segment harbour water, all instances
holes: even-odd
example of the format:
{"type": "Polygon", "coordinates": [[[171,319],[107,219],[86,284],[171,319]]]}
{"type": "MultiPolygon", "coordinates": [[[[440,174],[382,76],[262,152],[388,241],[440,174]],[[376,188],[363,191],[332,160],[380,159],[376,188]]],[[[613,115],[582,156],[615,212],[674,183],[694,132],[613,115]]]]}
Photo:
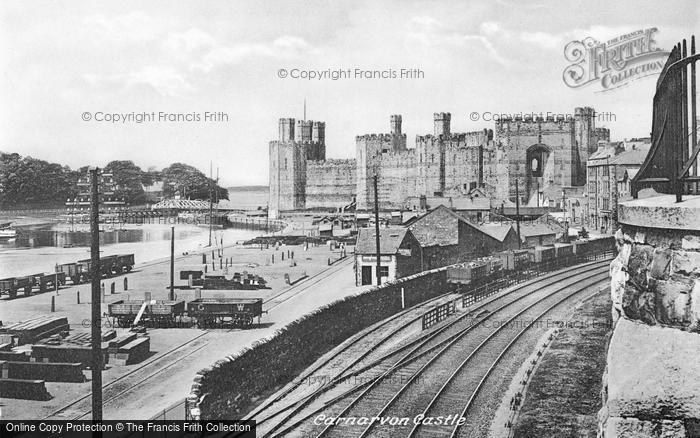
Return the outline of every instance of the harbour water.
{"type": "MultiPolygon", "coordinates": [[[[90,257],[90,240],[89,225],[82,224],[78,227],[62,222],[57,222],[55,217],[34,220],[45,225],[19,226],[17,237],[11,240],[0,240],[0,278],[28,275],[43,272],[53,272],[56,264],[73,262],[90,257]]],[[[101,255],[134,253],[137,266],[142,263],[169,257],[170,249],[171,225],[175,225],[175,256],[203,249],[209,244],[209,227],[187,223],[162,224],[130,224],[119,229],[106,224],[101,224],[100,241],[101,255]]],[[[230,202],[234,207],[246,210],[266,205],[267,191],[263,188],[235,188],[229,192],[230,202]]],[[[263,233],[259,230],[228,228],[230,229],[214,229],[214,239],[227,245],[250,239],[263,233]]],[[[15,218],[8,218],[4,220],[18,220],[15,218]]]]}
{"type": "MultiPolygon", "coordinates": [[[[90,234],[86,232],[76,232],[61,230],[61,224],[45,228],[20,230],[16,240],[0,242],[0,278],[19,276],[43,272],[53,272],[56,264],[73,262],[90,257],[90,234]]],[[[105,231],[100,233],[100,243],[101,255],[133,253],[137,264],[168,257],[170,252],[170,225],[146,224],[133,229],[105,231]]],[[[175,230],[175,254],[178,255],[203,249],[209,244],[209,228],[192,225],[176,225],[175,230]]],[[[213,232],[214,239],[227,245],[253,238],[262,231],[234,229],[220,229],[213,232]]]]}

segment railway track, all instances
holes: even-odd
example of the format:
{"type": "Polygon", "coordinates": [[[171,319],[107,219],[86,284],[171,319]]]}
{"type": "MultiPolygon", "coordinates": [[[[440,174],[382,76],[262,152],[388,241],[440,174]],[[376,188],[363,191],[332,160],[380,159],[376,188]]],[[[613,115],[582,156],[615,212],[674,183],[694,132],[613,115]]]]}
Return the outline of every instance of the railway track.
{"type": "MultiPolygon", "coordinates": [[[[141,364],[141,366],[103,385],[103,392],[104,396],[103,403],[106,404],[128,391],[136,387],[141,383],[154,377],[166,371],[169,365],[176,363],[173,357],[180,358],[192,355],[206,346],[208,342],[204,339],[209,333],[205,332],[169,350],[161,355],[152,358],[141,364]],[[139,376],[146,368],[145,376],[139,376]]],[[[58,419],[75,420],[83,418],[91,414],[91,394],[89,393],[63,406],[43,419],[58,419]]]]}
{"type": "MultiPolygon", "coordinates": [[[[582,287],[570,285],[557,287],[551,292],[546,288],[530,295],[531,301],[521,310],[514,309],[510,306],[505,306],[489,315],[488,320],[494,321],[492,315],[500,313],[506,322],[493,331],[482,321],[455,337],[434,353],[425,355],[410,363],[401,365],[365,389],[340,411],[331,410],[332,417],[368,418],[384,418],[391,419],[412,418],[422,413],[437,400],[443,401],[440,407],[448,407],[440,415],[444,417],[457,409],[459,396],[464,394],[474,378],[480,375],[485,364],[483,357],[489,358],[489,354],[501,349],[500,343],[507,342],[509,338],[505,328],[516,319],[532,317],[540,308],[550,306],[552,302],[557,302],[559,293],[574,287],[578,293],[608,276],[603,272],[594,277],[595,281],[585,280],[582,287]],[[460,385],[455,385],[454,391],[446,392],[441,382],[458,382],[455,376],[470,377],[460,385]],[[464,372],[468,363],[470,372],[464,372]],[[394,377],[401,372],[402,378],[394,377]],[[470,353],[464,358],[466,351],[470,353]]],[[[328,425],[319,432],[313,431],[314,436],[322,437],[411,436],[411,423],[388,425],[381,425],[376,421],[367,426],[349,427],[328,425]]]]}
{"type": "MultiPolygon", "coordinates": [[[[257,420],[259,427],[258,431],[267,436],[280,436],[293,431],[311,417],[349,397],[355,392],[376,386],[384,378],[404,367],[422,363],[431,353],[452,343],[466,331],[472,330],[474,325],[464,327],[465,323],[480,317],[475,313],[487,307],[500,306],[495,312],[510,307],[526,298],[543,287],[551,287],[557,283],[571,279],[575,282],[584,280],[593,271],[605,272],[609,260],[579,265],[576,270],[569,270],[548,275],[525,283],[493,298],[472,307],[470,311],[435,329],[424,332],[415,339],[386,353],[380,353],[380,349],[370,347],[353,360],[345,359],[346,365],[332,376],[326,376],[326,384],[313,391],[306,391],[306,395],[276,410],[271,407],[289,394],[294,392],[294,388],[290,388],[248,416],[257,420]],[[352,379],[363,382],[346,391],[338,387],[352,379]]],[[[404,327],[417,322],[410,317],[404,324],[386,332],[390,335],[399,331],[404,327]]],[[[317,367],[301,376],[307,378],[321,368],[317,367]]],[[[349,348],[342,348],[337,354],[343,354],[349,348]]],[[[380,344],[388,340],[381,338],[375,343],[380,344]]],[[[312,431],[304,430],[304,437],[312,431]]]]}
{"type": "Polygon", "coordinates": [[[263,302],[263,304],[271,304],[265,309],[268,311],[278,306],[324,280],[348,266],[352,264],[352,257],[346,257],[346,258],[336,263],[334,266],[306,279],[297,286],[296,284],[285,290],[273,296],[266,298],[263,302]],[[284,297],[281,299],[277,299],[280,297],[284,297]]]}
{"type": "MultiPolygon", "coordinates": [[[[204,339],[210,332],[204,332],[194,338],[175,347],[161,355],[153,358],[144,363],[138,368],[127,373],[108,383],[103,386],[103,404],[106,405],[139,386],[145,382],[152,379],[165,372],[183,358],[193,355],[205,347],[209,343],[204,339]]],[[[340,262],[335,266],[311,277],[311,282],[305,282],[299,287],[292,289],[288,289],[264,301],[270,302],[281,296],[285,296],[283,300],[275,302],[273,306],[265,310],[269,310],[307,290],[348,265],[351,257],[340,262]]],[[[74,420],[87,418],[91,413],[91,395],[87,394],[55,411],[44,419],[69,419],[74,420]]],[[[241,329],[229,329],[228,332],[236,331],[241,329]]]]}

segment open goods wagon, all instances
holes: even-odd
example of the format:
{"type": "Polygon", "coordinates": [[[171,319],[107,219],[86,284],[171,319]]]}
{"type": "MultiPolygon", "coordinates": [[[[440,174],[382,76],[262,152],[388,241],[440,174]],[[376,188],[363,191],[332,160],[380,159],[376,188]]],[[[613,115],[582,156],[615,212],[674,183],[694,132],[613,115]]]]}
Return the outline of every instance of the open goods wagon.
{"type": "MultiPolygon", "coordinates": [[[[176,323],[177,319],[185,314],[185,301],[152,301],[146,303],[145,308],[140,320],[145,325],[160,327],[173,327],[176,323]]],[[[128,327],[133,324],[145,301],[141,300],[121,300],[108,305],[109,316],[113,318],[119,327],[128,327]]]]}
{"type": "Polygon", "coordinates": [[[262,308],[263,300],[259,298],[201,298],[187,303],[187,312],[188,316],[195,318],[199,327],[203,328],[228,324],[244,327],[252,325],[254,317],[261,317],[263,312],[262,308]]]}
{"type": "MultiPolygon", "coordinates": [[[[109,277],[129,272],[133,269],[135,263],[134,254],[121,254],[105,256],[100,258],[100,277],[109,277]]],[[[73,284],[78,284],[90,281],[93,273],[92,263],[92,259],[83,259],[73,263],[68,263],[56,265],[56,273],[63,273],[71,280],[73,284]]]]}

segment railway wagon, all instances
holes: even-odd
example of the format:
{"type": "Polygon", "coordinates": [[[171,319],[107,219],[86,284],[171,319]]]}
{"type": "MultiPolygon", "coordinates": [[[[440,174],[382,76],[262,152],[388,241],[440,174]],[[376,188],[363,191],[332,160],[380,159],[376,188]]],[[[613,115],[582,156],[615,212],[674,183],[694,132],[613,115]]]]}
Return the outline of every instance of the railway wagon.
{"type": "Polygon", "coordinates": [[[554,246],[538,246],[534,248],[532,253],[534,258],[534,263],[541,263],[550,261],[555,259],[556,254],[554,246]]]}
{"type": "Polygon", "coordinates": [[[450,266],[447,269],[447,282],[451,283],[468,284],[475,280],[485,278],[489,273],[489,264],[483,261],[473,261],[471,262],[467,262],[460,265],[450,266]]]}
{"type": "Polygon", "coordinates": [[[55,269],[57,273],[61,273],[71,280],[72,284],[78,284],[82,282],[82,278],[89,278],[86,271],[84,273],[84,266],[80,264],[76,263],[67,263],[63,264],[57,264],[55,269]]]}
{"type": "Polygon", "coordinates": [[[505,270],[520,270],[525,268],[529,263],[531,258],[529,252],[526,250],[508,250],[494,254],[501,259],[503,268],[505,270]]]}
{"type": "Polygon", "coordinates": [[[108,304],[108,313],[110,317],[113,317],[119,327],[128,327],[132,325],[140,309],[143,304],[143,300],[121,300],[108,304]]]}
{"type": "Polygon", "coordinates": [[[62,272],[58,273],[49,273],[35,274],[33,277],[34,282],[34,286],[38,286],[40,293],[55,289],[65,284],[66,280],[66,274],[62,272]]]}
{"type": "MultiPolygon", "coordinates": [[[[105,256],[100,258],[100,277],[110,277],[114,275],[119,275],[131,271],[135,263],[134,254],[120,254],[105,256]]],[[[56,265],[56,273],[63,273],[71,280],[73,284],[79,284],[85,282],[90,281],[92,274],[92,259],[83,259],[76,262],[56,265]]]]}
{"type": "Polygon", "coordinates": [[[561,260],[572,257],[574,255],[573,248],[573,244],[561,243],[556,243],[554,247],[555,249],[555,257],[559,260],[561,260]]]}
{"type": "Polygon", "coordinates": [[[496,256],[492,256],[484,259],[484,260],[488,265],[488,271],[491,275],[492,274],[498,273],[503,270],[503,266],[504,266],[503,262],[501,258],[496,256]]]}
{"type": "Polygon", "coordinates": [[[0,279],[0,295],[6,294],[12,299],[16,298],[19,290],[22,290],[25,296],[31,295],[32,288],[34,284],[33,276],[26,276],[24,277],[15,277],[0,279]]]}
{"type": "MultiPolygon", "coordinates": [[[[160,327],[171,327],[175,325],[177,318],[182,316],[185,312],[185,301],[155,301],[147,304],[139,322],[141,322],[145,325],[160,327]]],[[[144,303],[144,300],[120,300],[108,305],[109,316],[113,318],[119,327],[129,327],[133,324],[144,303]]]]}
{"type": "Polygon", "coordinates": [[[167,301],[163,300],[152,303],[148,306],[145,315],[147,317],[146,322],[159,327],[173,327],[176,323],[178,317],[182,316],[185,312],[185,301],[167,301]]]}
{"type": "Polygon", "coordinates": [[[201,298],[187,303],[187,313],[189,317],[195,318],[199,327],[204,328],[215,326],[222,326],[225,324],[231,324],[235,326],[246,327],[252,325],[254,317],[261,317],[263,312],[262,307],[263,302],[262,298],[201,298]]]}

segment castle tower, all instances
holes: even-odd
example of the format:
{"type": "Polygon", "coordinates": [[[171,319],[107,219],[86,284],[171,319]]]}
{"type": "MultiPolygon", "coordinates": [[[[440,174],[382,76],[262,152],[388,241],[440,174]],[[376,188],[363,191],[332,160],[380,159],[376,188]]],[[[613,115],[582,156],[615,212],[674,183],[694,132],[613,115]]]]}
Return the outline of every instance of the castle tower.
{"type": "Polygon", "coordinates": [[[391,115],[390,118],[390,123],[391,131],[390,131],[392,135],[399,136],[402,134],[402,116],[400,115],[391,115]]]}
{"type": "Polygon", "coordinates": [[[312,124],[312,142],[320,143],[321,144],[325,144],[325,122],[314,121],[312,124]]]}
{"type": "Polygon", "coordinates": [[[392,148],[393,152],[402,152],[407,150],[406,143],[406,134],[402,133],[402,115],[390,115],[390,132],[392,148]]]}
{"type": "Polygon", "coordinates": [[[301,121],[296,121],[292,118],[280,118],[279,123],[279,140],[269,142],[269,204],[268,217],[273,218],[278,218],[281,211],[301,209],[305,208],[306,190],[306,177],[307,143],[294,140],[308,138],[309,143],[311,139],[311,122],[301,121]]]}
{"type": "Polygon", "coordinates": [[[279,118],[279,141],[284,142],[294,141],[295,125],[295,118],[279,118]]]}
{"type": "Polygon", "coordinates": [[[451,113],[440,113],[434,113],[434,135],[438,136],[442,135],[446,137],[450,135],[450,129],[451,113]]]}
{"type": "Polygon", "coordinates": [[[312,142],[312,131],[313,121],[301,120],[297,120],[296,123],[295,138],[294,138],[296,142],[312,142]]]}
{"type": "Polygon", "coordinates": [[[572,157],[571,176],[572,185],[585,185],[586,181],[586,164],[588,157],[596,151],[597,147],[597,138],[595,124],[595,110],[590,107],[576,107],[574,120],[575,118],[574,128],[575,142],[572,148],[572,153],[577,153],[578,157],[572,157]],[[579,166],[574,166],[575,162],[579,166]]]}

